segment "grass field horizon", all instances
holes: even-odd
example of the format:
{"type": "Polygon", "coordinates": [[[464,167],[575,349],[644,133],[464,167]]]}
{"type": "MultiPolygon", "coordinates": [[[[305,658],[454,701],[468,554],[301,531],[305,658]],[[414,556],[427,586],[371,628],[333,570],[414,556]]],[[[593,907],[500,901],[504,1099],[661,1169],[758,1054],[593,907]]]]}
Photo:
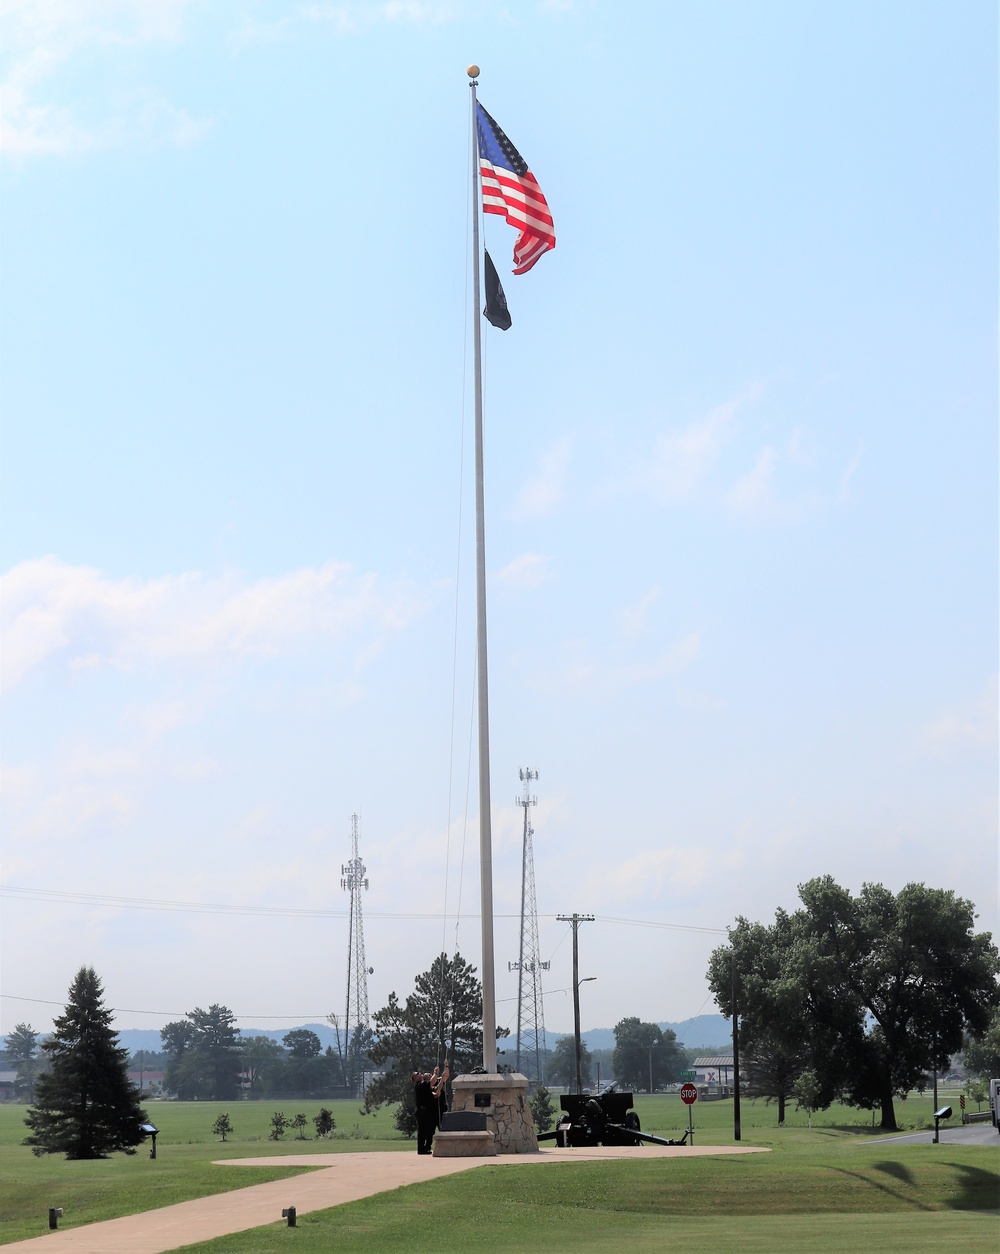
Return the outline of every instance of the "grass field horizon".
{"type": "MultiPolygon", "coordinates": [[[[791,1249],[809,1217],[864,1215],[866,1224],[895,1217],[876,1242],[880,1248],[939,1248],[954,1237],[968,1250],[997,1248],[1000,1183],[994,1151],[981,1147],[892,1145],[864,1112],[839,1105],[814,1117],[811,1131],[804,1112],[787,1111],[785,1126],[778,1128],[776,1106],[743,1100],[743,1142],[773,1150],[769,1155],[646,1161],[515,1167],[529,1175],[509,1178],[502,1163],[301,1217],[295,1233],[296,1249],[447,1249],[613,1249],[626,1221],[631,1249],[651,1248],[666,1238],[719,1249],[791,1249]],[[938,1244],[921,1244],[931,1231],[938,1233],[938,1244]]],[[[63,1229],[299,1174],[305,1169],[281,1163],[292,1154],[364,1151],[413,1152],[414,1144],[394,1130],[390,1108],[365,1117],[356,1101],[274,1101],[248,1103],[150,1102],[146,1109],[159,1130],[157,1159],[151,1162],[147,1149],[94,1162],[68,1162],[60,1156],[35,1157],[23,1146],[25,1106],[0,1106],[0,1171],[5,1182],[0,1245],[45,1233],[48,1206],[64,1207],[63,1229]],[[280,1109],[289,1117],[303,1112],[309,1121],[307,1140],[289,1132],[278,1142],[267,1139],[271,1113],[280,1109]],[[323,1105],[334,1111],[335,1137],[317,1141],[310,1121],[323,1105]],[[235,1132],[224,1144],[210,1132],[217,1115],[228,1112],[235,1132]],[[269,1160],[259,1167],[229,1167],[224,1160],[254,1156],[269,1160]]],[[[675,1137],[687,1126],[687,1111],[675,1094],[635,1095],[643,1130],[675,1137]]],[[[283,1248],[287,1231],[280,1224],[193,1247],[191,1251],[241,1254],[283,1248]]],[[[696,1144],[733,1144],[732,1100],[695,1106],[696,1144]]],[[[927,1092],[900,1104],[896,1117],[903,1129],[931,1126],[932,1096],[927,1092]]],[[[808,1241],[810,1249],[842,1249],[843,1226],[819,1220],[808,1241]]],[[[941,1088],[938,1099],[958,1105],[957,1094],[941,1088]]]]}

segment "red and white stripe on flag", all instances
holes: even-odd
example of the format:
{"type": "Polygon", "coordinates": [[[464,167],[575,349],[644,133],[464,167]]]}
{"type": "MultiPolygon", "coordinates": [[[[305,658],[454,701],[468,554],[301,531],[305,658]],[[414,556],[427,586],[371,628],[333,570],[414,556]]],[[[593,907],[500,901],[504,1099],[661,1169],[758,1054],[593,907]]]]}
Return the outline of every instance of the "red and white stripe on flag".
{"type": "Polygon", "coordinates": [[[480,160],[483,212],[504,215],[506,222],[520,231],[514,246],[514,275],[528,272],[542,254],[556,247],[553,222],[545,197],[531,172],[518,175],[485,159],[480,160]]]}

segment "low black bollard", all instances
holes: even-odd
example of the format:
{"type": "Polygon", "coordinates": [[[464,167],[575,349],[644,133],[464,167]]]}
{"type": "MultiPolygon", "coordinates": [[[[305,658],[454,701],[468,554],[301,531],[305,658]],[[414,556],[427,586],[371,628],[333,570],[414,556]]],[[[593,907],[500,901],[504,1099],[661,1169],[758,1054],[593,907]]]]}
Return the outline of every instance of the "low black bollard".
{"type": "Polygon", "coordinates": [[[282,1210],[282,1218],[286,1218],[288,1227],[296,1227],[296,1207],[290,1207],[282,1210]]]}
{"type": "Polygon", "coordinates": [[[57,1208],[53,1207],[48,1209],[48,1225],[50,1230],[57,1230],[58,1226],[58,1219],[62,1217],[64,1212],[62,1208],[57,1208]]]}

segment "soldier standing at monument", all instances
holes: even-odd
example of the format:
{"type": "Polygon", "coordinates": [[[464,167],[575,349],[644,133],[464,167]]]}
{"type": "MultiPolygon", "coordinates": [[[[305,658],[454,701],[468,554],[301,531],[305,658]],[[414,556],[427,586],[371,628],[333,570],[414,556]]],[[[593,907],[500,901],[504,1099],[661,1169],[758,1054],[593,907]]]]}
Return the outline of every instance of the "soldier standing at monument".
{"type": "Polygon", "coordinates": [[[432,1142],[436,1124],[437,1100],[433,1091],[430,1074],[414,1071],[411,1076],[414,1086],[414,1097],[417,1126],[417,1154],[428,1154],[432,1153],[432,1142]]]}

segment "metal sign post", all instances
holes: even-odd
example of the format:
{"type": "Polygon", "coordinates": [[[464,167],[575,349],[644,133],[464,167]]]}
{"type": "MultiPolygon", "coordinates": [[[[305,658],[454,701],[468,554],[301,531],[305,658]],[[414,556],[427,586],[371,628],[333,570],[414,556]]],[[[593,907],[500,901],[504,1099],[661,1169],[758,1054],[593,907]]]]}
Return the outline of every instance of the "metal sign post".
{"type": "Polygon", "coordinates": [[[698,1092],[697,1088],[694,1084],[689,1082],[684,1084],[680,1090],[681,1101],[688,1107],[689,1123],[689,1141],[693,1145],[694,1134],[693,1125],[693,1106],[698,1098],[698,1092]]]}

